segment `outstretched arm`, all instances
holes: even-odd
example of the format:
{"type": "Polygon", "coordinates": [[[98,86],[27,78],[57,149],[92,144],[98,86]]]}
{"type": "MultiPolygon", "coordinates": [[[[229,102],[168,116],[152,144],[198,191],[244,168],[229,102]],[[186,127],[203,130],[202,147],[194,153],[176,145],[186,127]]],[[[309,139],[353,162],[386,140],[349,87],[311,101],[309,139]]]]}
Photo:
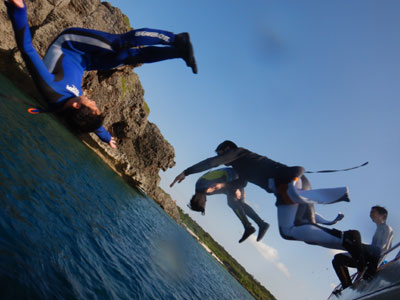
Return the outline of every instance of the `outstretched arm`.
{"type": "Polygon", "coordinates": [[[186,176],[185,176],[184,172],[183,172],[179,174],[170,185],[170,187],[174,187],[172,186],[177,182],[179,183],[184,180],[186,176]]]}
{"type": "Polygon", "coordinates": [[[102,126],[95,131],[94,132],[102,141],[110,145],[111,148],[116,148],[116,142],[115,140],[107,130],[102,126]]]}
{"type": "Polygon", "coordinates": [[[333,220],[332,221],[328,220],[321,215],[319,213],[315,212],[315,220],[317,224],[329,225],[333,225],[344,218],[344,214],[340,213],[338,213],[337,217],[333,220]]]}
{"type": "Polygon", "coordinates": [[[227,164],[237,159],[241,153],[241,151],[239,147],[238,149],[232,150],[222,155],[219,155],[214,157],[208,158],[188,168],[178,175],[170,185],[171,188],[177,181],[179,183],[184,180],[186,176],[204,171],[205,171],[214,167],[216,167],[222,164],[227,164]]]}

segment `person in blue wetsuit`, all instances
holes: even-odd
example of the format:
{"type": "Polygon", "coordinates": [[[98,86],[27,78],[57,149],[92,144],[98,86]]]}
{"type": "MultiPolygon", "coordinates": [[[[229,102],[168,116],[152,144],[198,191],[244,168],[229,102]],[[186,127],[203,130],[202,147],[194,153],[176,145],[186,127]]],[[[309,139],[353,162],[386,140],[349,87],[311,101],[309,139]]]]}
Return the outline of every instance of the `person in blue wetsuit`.
{"type": "Polygon", "coordinates": [[[247,216],[256,222],[259,228],[259,232],[257,238],[257,242],[262,239],[269,227],[269,224],[262,220],[258,215],[248,204],[244,202],[245,196],[244,188],[247,184],[247,182],[240,179],[235,171],[231,168],[222,168],[208,172],[200,177],[197,181],[195,187],[195,193],[191,199],[188,207],[195,211],[199,211],[204,215],[207,195],[222,194],[226,194],[228,206],[230,207],[242,223],[245,230],[239,242],[240,244],[256,231],[249,221],[247,216]]]}
{"type": "MultiPolygon", "coordinates": [[[[103,117],[95,102],[83,95],[81,84],[84,71],[95,70],[103,70],[115,68],[124,65],[134,65],[142,63],[151,63],[169,59],[182,58],[195,74],[197,71],[197,67],[190,38],[188,33],[175,34],[167,31],[144,28],[130,31],[124,34],[112,34],[100,31],[81,28],[69,28],[63,31],[53,42],[49,47],[43,61],[34,48],[27,18],[26,4],[21,0],[6,0],[7,11],[13,27],[17,44],[29,71],[38,89],[48,104],[47,112],[56,112],[63,116],[71,127],[81,132],[95,132],[101,140],[107,143],[112,147],[116,147],[115,141],[102,125],[103,117]]],[[[32,109],[30,113],[40,113],[40,109],[32,109]]]]}

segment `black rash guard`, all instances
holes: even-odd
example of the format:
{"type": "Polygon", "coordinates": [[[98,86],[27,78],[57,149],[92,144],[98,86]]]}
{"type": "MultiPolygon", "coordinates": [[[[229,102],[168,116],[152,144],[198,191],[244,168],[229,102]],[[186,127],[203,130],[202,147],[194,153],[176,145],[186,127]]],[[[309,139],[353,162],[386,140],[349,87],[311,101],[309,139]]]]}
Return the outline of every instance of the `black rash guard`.
{"type": "Polygon", "coordinates": [[[256,185],[264,189],[269,193],[273,192],[268,185],[268,179],[273,178],[276,184],[290,182],[293,178],[301,176],[304,172],[304,167],[289,167],[283,164],[274,161],[264,156],[255,153],[240,147],[239,148],[230,150],[224,154],[206,159],[188,168],[184,172],[185,176],[192,174],[201,172],[223,164],[233,167],[236,172],[238,173],[239,177],[256,185]]]}

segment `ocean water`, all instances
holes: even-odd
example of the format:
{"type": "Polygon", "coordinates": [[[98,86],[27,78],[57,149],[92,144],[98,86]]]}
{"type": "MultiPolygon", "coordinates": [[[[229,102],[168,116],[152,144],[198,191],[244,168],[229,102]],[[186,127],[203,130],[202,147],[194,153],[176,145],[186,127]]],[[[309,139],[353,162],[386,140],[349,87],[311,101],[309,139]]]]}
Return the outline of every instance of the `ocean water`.
{"type": "MultiPolygon", "coordinates": [[[[253,299],[193,238],[150,199],[128,185],[101,160],[49,114],[33,115],[27,114],[27,105],[0,95],[0,299],[163,299],[214,299],[253,299]]],[[[0,93],[28,102],[33,102],[0,74],[0,93]]]]}

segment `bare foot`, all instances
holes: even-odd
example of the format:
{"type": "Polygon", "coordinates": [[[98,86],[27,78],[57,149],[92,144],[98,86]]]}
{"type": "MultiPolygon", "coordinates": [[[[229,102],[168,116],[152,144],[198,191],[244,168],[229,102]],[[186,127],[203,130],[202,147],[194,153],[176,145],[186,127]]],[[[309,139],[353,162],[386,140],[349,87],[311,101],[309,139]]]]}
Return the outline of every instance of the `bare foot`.
{"type": "Polygon", "coordinates": [[[25,5],[23,0],[7,0],[7,2],[12,2],[15,6],[19,8],[23,8],[25,5]]]}

